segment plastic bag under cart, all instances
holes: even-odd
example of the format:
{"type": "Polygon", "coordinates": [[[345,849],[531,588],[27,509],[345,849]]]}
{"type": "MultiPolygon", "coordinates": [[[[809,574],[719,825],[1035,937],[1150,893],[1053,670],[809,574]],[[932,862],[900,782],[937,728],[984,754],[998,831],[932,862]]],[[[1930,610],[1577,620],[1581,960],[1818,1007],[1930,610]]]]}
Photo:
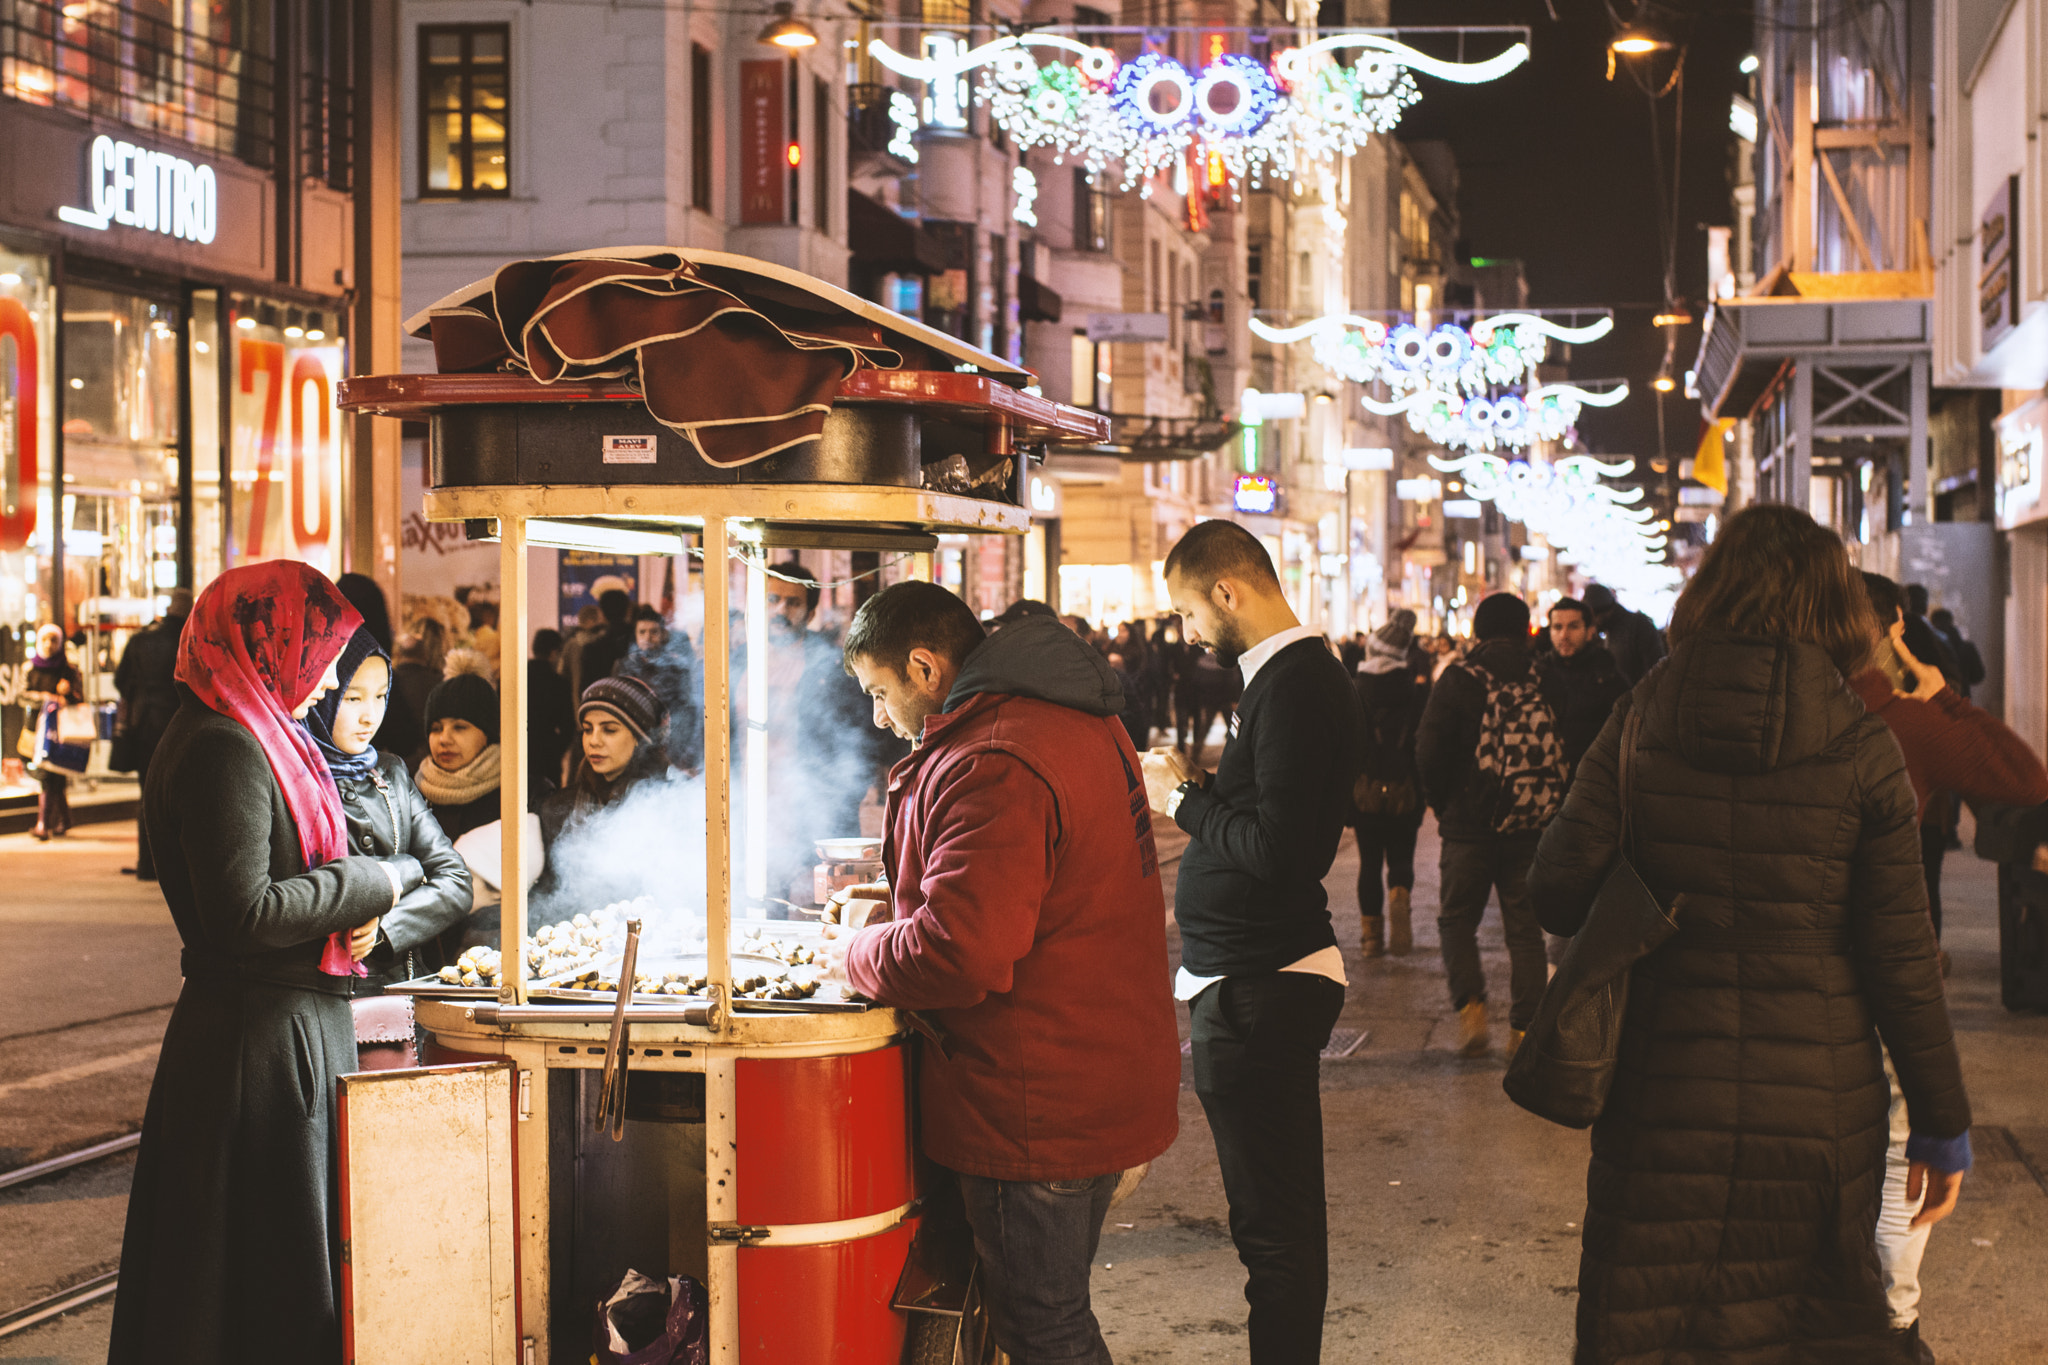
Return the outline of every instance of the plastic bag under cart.
{"type": "Polygon", "coordinates": [[[592,1365],[708,1365],[708,1296],[703,1285],[687,1275],[662,1281],[629,1269],[613,1292],[598,1305],[593,1338],[592,1365]]]}

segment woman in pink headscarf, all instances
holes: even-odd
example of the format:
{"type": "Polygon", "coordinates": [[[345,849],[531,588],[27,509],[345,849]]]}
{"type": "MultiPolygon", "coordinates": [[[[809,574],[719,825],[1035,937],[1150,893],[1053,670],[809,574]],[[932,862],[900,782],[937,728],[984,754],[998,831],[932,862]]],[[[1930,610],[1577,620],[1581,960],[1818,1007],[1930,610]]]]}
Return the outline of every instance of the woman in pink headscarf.
{"type": "Polygon", "coordinates": [[[142,805],[163,892],[183,942],[184,986],[166,1033],[148,1105],[130,1201],[109,1362],[339,1361],[341,1352],[333,1114],[336,1076],[357,1068],[349,997],[383,916],[423,875],[410,857],[350,856],[343,808],[325,759],[301,720],[336,683],[335,664],[361,618],[327,578],[302,563],[275,561],[228,571],[200,595],[182,637],[176,673],[182,703],[151,763],[142,805]]]}

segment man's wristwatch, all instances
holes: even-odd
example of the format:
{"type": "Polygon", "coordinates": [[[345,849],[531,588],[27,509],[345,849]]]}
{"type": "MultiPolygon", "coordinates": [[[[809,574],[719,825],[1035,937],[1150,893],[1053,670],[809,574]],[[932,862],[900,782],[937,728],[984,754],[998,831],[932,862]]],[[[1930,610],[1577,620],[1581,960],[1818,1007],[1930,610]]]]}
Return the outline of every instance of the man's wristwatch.
{"type": "Polygon", "coordinates": [[[1205,784],[1198,778],[1191,778],[1182,783],[1170,794],[1165,803],[1163,812],[1168,819],[1174,819],[1182,803],[1191,792],[1202,790],[1205,784]]]}

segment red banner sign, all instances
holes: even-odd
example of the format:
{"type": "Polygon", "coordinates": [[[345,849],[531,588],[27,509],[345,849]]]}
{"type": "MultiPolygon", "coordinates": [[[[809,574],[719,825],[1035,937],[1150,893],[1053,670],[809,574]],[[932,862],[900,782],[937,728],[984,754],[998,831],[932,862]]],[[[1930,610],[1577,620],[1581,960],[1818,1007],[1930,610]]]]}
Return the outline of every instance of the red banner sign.
{"type": "Polygon", "coordinates": [[[11,491],[15,500],[12,505],[0,505],[0,550],[23,550],[34,532],[38,511],[39,444],[38,405],[40,386],[37,332],[26,308],[14,298],[0,298],[0,360],[8,360],[5,343],[12,342],[12,431],[0,431],[0,459],[12,462],[12,481],[0,476],[0,492],[11,491]]]}
{"type": "Polygon", "coordinates": [[[785,222],[788,169],[785,163],[784,104],[784,60],[751,60],[740,63],[741,222],[748,225],[785,222]]]}

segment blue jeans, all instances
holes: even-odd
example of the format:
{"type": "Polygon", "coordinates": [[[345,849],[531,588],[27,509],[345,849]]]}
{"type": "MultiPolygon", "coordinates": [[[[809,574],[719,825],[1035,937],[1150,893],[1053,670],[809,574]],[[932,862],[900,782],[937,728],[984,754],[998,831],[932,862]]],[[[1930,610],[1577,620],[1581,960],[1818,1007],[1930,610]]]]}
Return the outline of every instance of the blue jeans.
{"type": "Polygon", "coordinates": [[[1111,1358],[1090,1305],[1090,1270],[1120,1172],[1089,1178],[1049,1182],[1007,1181],[960,1174],[958,1179],[979,1262],[981,1280],[997,1344],[1019,1365],[1111,1365],[1111,1358]]]}

